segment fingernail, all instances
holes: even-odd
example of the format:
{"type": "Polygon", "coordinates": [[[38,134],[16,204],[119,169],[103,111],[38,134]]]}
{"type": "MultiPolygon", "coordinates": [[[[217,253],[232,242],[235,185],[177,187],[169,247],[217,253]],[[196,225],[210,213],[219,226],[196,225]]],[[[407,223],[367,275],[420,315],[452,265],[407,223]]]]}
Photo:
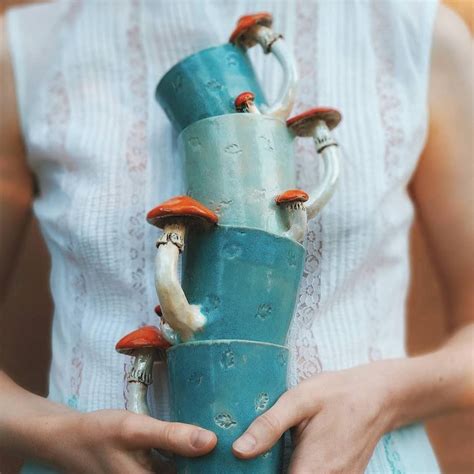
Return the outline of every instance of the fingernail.
{"type": "Polygon", "coordinates": [[[204,430],[196,430],[192,435],[191,440],[191,444],[194,448],[199,449],[200,449],[206,446],[212,441],[213,437],[212,433],[208,431],[204,430]]]}
{"type": "Polygon", "coordinates": [[[233,445],[233,447],[235,450],[243,453],[250,452],[254,449],[257,443],[255,437],[248,433],[246,433],[236,441],[233,445]]]}

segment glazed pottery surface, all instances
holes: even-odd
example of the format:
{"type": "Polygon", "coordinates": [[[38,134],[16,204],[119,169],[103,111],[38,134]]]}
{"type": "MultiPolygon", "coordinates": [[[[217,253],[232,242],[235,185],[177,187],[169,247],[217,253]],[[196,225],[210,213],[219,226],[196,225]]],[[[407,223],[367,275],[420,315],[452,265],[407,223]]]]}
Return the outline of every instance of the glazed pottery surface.
{"type": "Polygon", "coordinates": [[[197,200],[216,213],[219,217],[219,225],[240,226],[255,228],[282,235],[288,228],[283,211],[275,204],[275,197],[286,190],[294,188],[296,184],[294,158],[294,136],[282,121],[265,115],[247,114],[233,114],[201,120],[189,126],[180,134],[179,141],[180,153],[184,160],[187,194],[197,200]]]}
{"type": "Polygon", "coordinates": [[[191,231],[184,251],[182,287],[191,304],[199,305],[207,320],[205,327],[194,335],[195,340],[229,339],[240,339],[281,344],[285,343],[287,333],[293,314],[304,263],[304,247],[293,240],[255,229],[219,226],[207,231],[191,231]]]}
{"type": "Polygon", "coordinates": [[[280,472],[283,446],[281,440],[268,452],[252,460],[243,461],[236,458],[231,451],[232,444],[245,430],[255,418],[272,406],[286,389],[286,381],[288,350],[281,346],[243,341],[228,341],[192,342],[178,345],[168,350],[168,368],[170,387],[170,398],[173,420],[197,425],[215,432],[218,438],[218,444],[210,454],[199,458],[177,458],[178,473],[209,474],[244,474],[267,474],[280,472]]]}
{"type": "Polygon", "coordinates": [[[235,113],[234,99],[244,91],[252,91],[255,95],[255,102],[258,107],[267,103],[249,58],[243,49],[231,43],[223,45],[209,48],[196,53],[184,59],[171,68],[160,81],[156,89],[156,98],[177,131],[181,131],[189,125],[203,118],[226,114],[235,113]]]}

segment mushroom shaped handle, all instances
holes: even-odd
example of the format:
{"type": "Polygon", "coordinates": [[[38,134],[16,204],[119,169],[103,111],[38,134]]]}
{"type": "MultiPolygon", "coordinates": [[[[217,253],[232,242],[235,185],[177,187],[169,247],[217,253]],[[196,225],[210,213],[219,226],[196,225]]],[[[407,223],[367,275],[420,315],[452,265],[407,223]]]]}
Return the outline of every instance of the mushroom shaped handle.
{"type": "Polygon", "coordinates": [[[307,229],[307,212],[304,204],[309,198],[308,194],[304,191],[297,189],[290,189],[279,195],[275,199],[276,204],[286,213],[288,224],[288,229],[285,235],[299,242],[303,240],[307,229]]]}
{"type": "Polygon", "coordinates": [[[184,341],[191,339],[194,333],[202,329],[206,322],[206,318],[201,312],[199,305],[190,305],[179,282],[178,269],[179,254],[184,250],[186,231],[190,225],[211,226],[217,224],[218,216],[202,204],[188,196],[177,196],[157,206],[147,214],[147,221],[151,224],[163,229],[163,233],[156,243],[157,251],[155,262],[155,284],[164,320],[179,336],[184,341]]]}
{"type": "Polygon", "coordinates": [[[296,136],[303,137],[312,137],[314,141],[317,153],[321,155],[323,163],[324,170],[322,179],[315,189],[311,190],[309,194],[310,198],[306,205],[307,218],[311,219],[315,217],[326,204],[332,196],[335,190],[340,172],[340,154],[338,145],[330,131],[339,124],[342,118],[341,114],[337,110],[326,107],[320,107],[311,109],[287,120],[287,126],[296,136]]]}
{"type": "Polygon", "coordinates": [[[160,330],[153,326],[144,326],[128,334],[118,341],[115,347],[117,352],[134,357],[133,365],[131,370],[127,377],[127,388],[128,396],[126,406],[127,410],[136,413],[149,415],[149,409],[147,401],[147,393],[148,387],[152,382],[152,372],[154,362],[158,360],[164,360],[166,356],[166,351],[170,346],[169,342],[164,338],[160,330]]]}
{"type": "Polygon", "coordinates": [[[246,49],[252,47],[259,42],[265,54],[272,53],[281,65],[283,72],[283,80],[277,98],[274,103],[263,111],[266,114],[274,116],[284,120],[288,117],[294,103],[296,93],[297,77],[297,72],[294,58],[283,39],[282,35],[274,33],[271,28],[273,20],[272,15],[266,12],[251,14],[240,17],[234,30],[229,39],[230,42],[246,49]]]}

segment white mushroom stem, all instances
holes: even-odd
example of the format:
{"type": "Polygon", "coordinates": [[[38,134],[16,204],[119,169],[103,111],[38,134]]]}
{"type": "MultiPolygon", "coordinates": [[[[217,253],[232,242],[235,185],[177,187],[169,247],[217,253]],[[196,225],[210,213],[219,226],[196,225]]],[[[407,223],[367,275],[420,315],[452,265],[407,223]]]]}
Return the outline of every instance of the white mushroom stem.
{"type": "Polygon", "coordinates": [[[141,349],[136,349],[133,354],[135,357],[131,371],[127,379],[127,389],[128,395],[126,408],[130,411],[139,414],[149,415],[149,410],[147,400],[147,393],[148,387],[152,382],[152,374],[153,364],[157,355],[156,349],[152,348],[145,348],[141,349]]]}
{"type": "Polygon", "coordinates": [[[134,413],[148,415],[150,414],[147,401],[147,394],[148,386],[139,382],[133,381],[128,381],[127,386],[127,390],[128,394],[127,397],[126,409],[134,413]]]}
{"type": "Polygon", "coordinates": [[[260,115],[260,111],[259,110],[255,104],[254,101],[248,101],[245,106],[247,110],[248,113],[256,114],[260,115]]]}
{"type": "Polygon", "coordinates": [[[296,201],[298,202],[291,202],[283,204],[285,207],[286,214],[288,218],[289,228],[285,235],[289,238],[296,240],[297,242],[301,242],[304,238],[307,228],[307,212],[303,202],[296,201]]]}
{"type": "Polygon", "coordinates": [[[272,52],[282,67],[283,73],[283,80],[276,101],[270,106],[262,111],[266,114],[285,120],[289,115],[293,107],[296,95],[298,76],[295,60],[293,55],[287,46],[282,36],[273,32],[270,28],[260,25],[255,27],[255,38],[262,47],[265,53],[272,52]]]}
{"type": "Polygon", "coordinates": [[[310,192],[310,198],[306,205],[307,215],[308,219],[314,218],[326,204],[334,193],[340,171],[340,154],[338,146],[325,122],[321,119],[316,125],[313,136],[317,152],[321,155],[323,163],[323,177],[318,186],[310,192]]]}
{"type": "Polygon", "coordinates": [[[157,243],[157,251],[155,263],[155,283],[164,318],[171,328],[178,332],[183,340],[187,340],[191,338],[195,332],[202,328],[207,320],[201,312],[199,306],[189,304],[180,283],[178,273],[178,263],[179,255],[184,246],[185,230],[185,225],[181,222],[166,225],[163,234],[157,243]]]}

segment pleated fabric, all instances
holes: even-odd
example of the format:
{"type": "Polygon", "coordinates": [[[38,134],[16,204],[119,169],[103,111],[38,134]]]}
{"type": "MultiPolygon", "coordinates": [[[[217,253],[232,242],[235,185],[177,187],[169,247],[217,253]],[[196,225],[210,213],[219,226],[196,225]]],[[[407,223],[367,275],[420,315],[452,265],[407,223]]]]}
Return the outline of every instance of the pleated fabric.
{"type": "MultiPolygon", "coordinates": [[[[141,324],[157,324],[153,310],[157,302],[153,279],[155,229],[145,224],[145,212],[162,200],[185,192],[176,134],[153,98],[157,80],[180,59],[201,49],[226,42],[238,16],[248,12],[272,11],[276,30],[283,33],[298,62],[300,82],[294,113],[323,104],[341,109],[344,119],[335,133],[343,154],[342,174],[336,194],[320,216],[310,223],[306,240],[307,254],[298,304],[288,338],[291,355],[290,385],[325,370],[337,370],[386,358],[404,357],[405,303],[409,277],[408,234],[414,211],[406,189],[424,143],[427,126],[427,90],[432,28],[437,6],[434,0],[333,1],[191,0],[95,1],[65,1],[14,9],[6,17],[23,131],[30,164],[38,179],[40,192],[33,206],[52,256],[51,284],[55,306],[53,326],[53,355],[49,398],[84,411],[124,407],[124,383],[129,360],[113,351],[116,340],[141,324]]],[[[423,427],[416,425],[386,435],[377,446],[367,473],[439,472],[423,427]]],[[[310,189],[319,180],[320,168],[310,139],[297,141],[296,165],[299,188],[310,189]]],[[[269,98],[276,96],[281,76],[277,62],[255,49],[249,52],[269,98]]],[[[163,368],[157,368],[161,375],[154,387],[159,413],[167,407],[163,368]]]]}

